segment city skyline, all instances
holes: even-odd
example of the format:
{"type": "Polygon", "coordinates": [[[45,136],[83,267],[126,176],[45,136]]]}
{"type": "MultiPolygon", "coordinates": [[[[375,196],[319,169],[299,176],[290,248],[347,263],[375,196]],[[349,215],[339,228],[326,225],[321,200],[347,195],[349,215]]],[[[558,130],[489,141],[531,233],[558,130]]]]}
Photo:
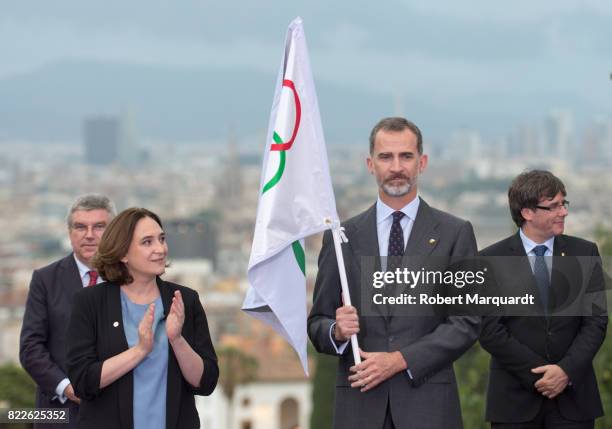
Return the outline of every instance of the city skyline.
{"type": "MultiPolygon", "coordinates": [[[[71,251],[66,232],[66,209],[77,195],[94,192],[110,195],[119,210],[132,206],[147,207],[160,215],[167,230],[171,265],[164,278],[197,289],[207,312],[216,347],[237,347],[263,361],[255,381],[237,386],[234,423],[251,422],[251,429],[274,428],[284,407],[304,428],[311,409],[311,380],[303,378],[297,357],[281,338],[239,311],[247,286],[246,272],[254,227],[266,130],[286,26],[297,14],[303,17],[322,116],[338,213],[343,222],[376,200],[377,185],[365,167],[370,129],[382,116],[401,115],[415,121],[423,131],[429,166],[419,180],[419,193],[429,204],[472,222],[480,249],[516,230],[508,210],[507,189],[512,177],[529,168],[548,168],[565,181],[571,206],[565,232],[598,241],[598,231],[612,231],[612,202],[608,197],[612,183],[612,64],[607,47],[612,36],[612,3],[601,0],[562,0],[546,5],[523,0],[507,5],[480,0],[471,3],[395,1],[381,6],[360,1],[349,5],[301,0],[292,4],[267,0],[252,4],[234,1],[222,4],[193,0],[175,4],[165,0],[85,3],[74,0],[60,0],[48,4],[26,0],[5,5],[0,21],[0,49],[4,58],[0,76],[0,228],[5,232],[0,238],[0,363],[16,363],[23,311],[32,271],[71,251]]],[[[201,419],[207,427],[223,428],[230,409],[221,386],[212,397],[197,401],[201,419]]],[[[311,295],[322,237],[306,239],[307,290],[311,295]]],[[[603,255],[608,273],[612,255],[603,255]]]]}

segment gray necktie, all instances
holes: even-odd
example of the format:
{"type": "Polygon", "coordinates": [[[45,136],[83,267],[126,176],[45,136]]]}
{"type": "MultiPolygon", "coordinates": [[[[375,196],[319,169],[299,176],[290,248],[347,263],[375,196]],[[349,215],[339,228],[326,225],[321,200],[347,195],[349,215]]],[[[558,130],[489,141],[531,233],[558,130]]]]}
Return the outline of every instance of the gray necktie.
{"type": "Polygon", "coordinates": [[[543,245],[538,245],[532,250],[536,256],[534,266],[534,274],[540,295],[544,308],[544,313],[547,318],[548,316],[548,308],[550,284],[549,273],[544,257],[547,250],[547,247],[543,245]]]}

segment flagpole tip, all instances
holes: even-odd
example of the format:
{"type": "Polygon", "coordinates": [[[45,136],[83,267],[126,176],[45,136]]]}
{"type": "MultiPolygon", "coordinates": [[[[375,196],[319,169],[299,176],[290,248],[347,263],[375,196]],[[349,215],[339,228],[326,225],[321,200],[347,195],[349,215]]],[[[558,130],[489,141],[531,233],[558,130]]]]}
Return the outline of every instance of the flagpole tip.
{"type": "Polygon", "coordinates": [[[290,27],[298,26],[302,26],[303,22],[303,19],[299,16],[298,16],[292,20],[290,24],[290,27]]]}

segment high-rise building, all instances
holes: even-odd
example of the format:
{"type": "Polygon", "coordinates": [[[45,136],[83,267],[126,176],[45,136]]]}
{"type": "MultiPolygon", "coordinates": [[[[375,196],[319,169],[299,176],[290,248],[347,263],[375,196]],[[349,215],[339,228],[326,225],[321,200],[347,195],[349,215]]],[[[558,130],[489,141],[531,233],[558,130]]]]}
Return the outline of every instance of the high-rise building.
{"type": "Polygon", "coordinates": [[[584,135],[582,139],[579,153],[581,161],[588,165],[607,165],[612,159],[612,118],[597,117],[586,127],[584,135]]]}
{"type": "Polygon", "coordinates": [[[481,136],[478,131],[463,129],[453,132],[450,138],[450,144],[446,147],[444,152],[445,158],[450,160],[454,159],[469,160],[473,160],[481,158],[483,155],[483,148],[481,136]]]}
{"type": "Polygon", "coordinates": [[[121,141],[122,128],[118,118],[105,116],[86,118],[83,124],[83,136],[85,147],[85,159],[88,164],[99,165],[107,165],[115,162],[118,158],[121,141]]]}
{"type": "Polygon", "coordinates": [[[573,114],[567,110],[553,110],[548,116],[545,123],[546,137],[543,155],[554,158],[567,161],[571,161],[571,156],[574,151],[573,143],[574,133],[573,114]]]}
{"type": "Polygon", "coordinates": [[[542,156],[544,144],[544,138],[542,128],[529,124],[522,124],[517,128],[516,132],[512,134],[509,143],[509,149],[512,157],[524,159],[534,159],[542,156]]]}
{"type": "Polygon", "coordinates": [[[137,165],[142,161],[143,155],[138,145],[138,141],[135,117],[134,111],[130,108],[126,108],[122,113],[120,120],[120,143],[118,153],[118,159],[121,165],[128,167],[137,165]]]}
{"type": "Polygon", "coordinates": [[[120,117],[112,116],[100,116],[88,118],[84,120],[83,131],[83,135],[85,147],[85,159],[88,164],[99,165],[107,165],[117,161],[122,165],[128,167],[136,165],[143,160],[143,154],[138,146],[136,129],[133,110],[128,108],[124,110],[120,117]]]}

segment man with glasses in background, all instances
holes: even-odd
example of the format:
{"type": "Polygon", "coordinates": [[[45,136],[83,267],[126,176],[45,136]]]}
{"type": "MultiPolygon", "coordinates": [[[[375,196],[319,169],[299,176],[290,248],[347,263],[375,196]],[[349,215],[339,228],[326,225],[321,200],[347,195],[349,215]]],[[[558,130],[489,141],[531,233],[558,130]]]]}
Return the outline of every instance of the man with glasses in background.
{"type": "Polygon", "coordinates": [[[576,237],[564,235],[564,224],[569,208],[564,184],[549,171],[533,170],[521,174],[514,179],[508,191],[509,204],[512,218],[519,229],[515,234],[486,248],[479,253],[489,261],[498,260],[494,274],[496,283],[510,294],[525,288],[535,295],[539,309],[536,315],[502,314],[484,318],[480,341],[482,345],[492,356],[487,398],[486,417],[492,428],[551,428],[584,429],[594,427],[594,419],[604,414],[592,362],[604,340],[608,321],[604,299],[598,307],[589,305],[588,311],[579,307],[585,297],[603,294],[605,288],[600,256],[596,244],[576,237]]]}
{"type": "MultiPolygon", "coordinates": [[[[33,272],[24,316],[20,339],[20,362],[37,384],[36,408],[70,408],[69,424],[61,427],[76,428],[79,401],[66,374],[66,330],[70,316],[73,295],[81,288],[94,285],[103,281],[91,267],[91,261],[96,252],[101,237],[106,227],[115,214],[115,206],[108,197],[95,194],[89,194],[78,197],[69,210],[67,217],[68,232],[73,252],[65,257],[33,272]]],[[[54,424],[39,424],[34,425],[38,429],[58,427],[54,424]]]]}

